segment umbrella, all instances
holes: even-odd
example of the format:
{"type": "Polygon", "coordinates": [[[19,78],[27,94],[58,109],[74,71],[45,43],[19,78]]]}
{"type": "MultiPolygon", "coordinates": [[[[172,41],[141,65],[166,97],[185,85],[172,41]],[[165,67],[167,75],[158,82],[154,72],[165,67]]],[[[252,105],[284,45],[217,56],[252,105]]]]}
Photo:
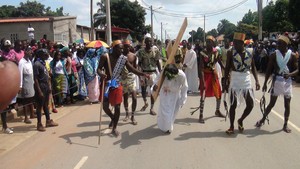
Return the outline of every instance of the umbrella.
{"type": "Polygon", "coordinates": [[[81,44],[85,43],[89,43],[90,41],[86,39],[80,38],[82,39],[78,39],[74,42],[77,43],[83,43],[81,44]]]}
{"type": "Polygon", "coordinates": [[[253,43],[253,40],[251,39],[247,40],[246,41],[245,39],[244,44],[248,45],[253,43]]]}
{"type": "Polygon", "coordinates": [[[107,48],[109,48],[109,45],[106,45],[108,44],[100,40],[94,40],[96,41],[92,41],[89,43],[88,44],[86,47],[89,48],[101,48],[99,47],[103,46],[107,48]]]}

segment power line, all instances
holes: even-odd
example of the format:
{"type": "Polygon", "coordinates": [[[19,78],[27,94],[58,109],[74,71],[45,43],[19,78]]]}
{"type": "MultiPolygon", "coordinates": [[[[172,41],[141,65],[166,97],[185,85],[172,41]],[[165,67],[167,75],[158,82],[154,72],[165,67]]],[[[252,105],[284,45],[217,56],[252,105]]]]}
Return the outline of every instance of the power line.
{"type": "MultiPolygon", "coordinates": [[[[229,11],[234,9],[240,6],[248,1],[249,0],[244,0],[240,2],[231,6],[227,7],[217,11],[203,12],[194,12],[176,11],[170,10],[158,11],[154,11],[162,15],[174,17],[184,18],[182,17],[195,18],[201,18],[205,15],[207,17],[218,15],[229,11]],[[181,13],[182,14],[179,14],[177,13],[181,13]]],[[[149,6],[148,5],[144,0],[140,0],[147,6],[149,6]]],[[[142,6],[143,8],[148,9],[148,7],[143,6],[142,6]]]]}

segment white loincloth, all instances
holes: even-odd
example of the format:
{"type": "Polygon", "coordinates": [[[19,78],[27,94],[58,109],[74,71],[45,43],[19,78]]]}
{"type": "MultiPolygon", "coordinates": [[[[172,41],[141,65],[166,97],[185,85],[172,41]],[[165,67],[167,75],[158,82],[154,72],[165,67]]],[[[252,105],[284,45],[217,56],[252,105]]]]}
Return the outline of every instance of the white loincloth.
{"type": "MultiPolygon", "coordinates": [[[[229,89],[230,97],[231,99],[233,94],[237,99],[237,105],[239,105],[245,101],[245,98],[248,92],[249,92],[250,96],[253,100],[254,102],[254,93],[251,82],[251,76],[250,71],[242,72],[232,71],[231,74],[231,76],[230,84],[229,89]]],[[[231,103],[232,106],[234,100],[232,98],[231,103]]]]}
{"type": "Polygon", "coordinates": [[[271,89],[271,95],[275,96],[279,96],[282,95],[287,98],[291,98],[292,94],[292,79],[290,78],[286,79],[282,76],[276,76],[272,86],[271,89]]]}

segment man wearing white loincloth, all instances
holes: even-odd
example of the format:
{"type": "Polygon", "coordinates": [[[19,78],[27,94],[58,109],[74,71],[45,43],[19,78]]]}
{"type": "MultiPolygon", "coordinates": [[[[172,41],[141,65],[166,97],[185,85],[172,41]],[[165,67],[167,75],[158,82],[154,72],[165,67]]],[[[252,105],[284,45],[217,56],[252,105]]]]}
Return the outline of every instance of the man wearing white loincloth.
{"type": "Polygon", "coordinates": [[[292,81],[291,77],[298,75],[298,64],[297,59],[295,53],[292,53],[287,47],[290,42],[289,38],[283,35],[281,35],[278,40],[277,45],[277,49],[274,53],[270,55],[264,82],[263,88],[262,89],[264,93],[267,89],[267,83],[270,76],[273,72],[273,80],[272,85],[270,90],[271,94],[270,102],[266,109],[264,114],[261,120],[259,120],[256,124],[257,127],[261,127],[264,123],[268,115],[274,106],[279,95],[284,95],[284,105],[285,109],[284,116],[284,122],[283,129],[286,133],[290,133],[291,131],[287,126],[290,113],[290,104],[292,93],[292,81]],[[296,71],[290,72],[289,68],[296,71]]]}
{"type": "Polygon", "coordinates": [[[246,107],[242,115],[238,120],[238,128],[241,133],[244,129],[243,124],[243,120],[249,115],[253,108],[254,104],[254,92],[251,85],[251,79],[250,72],[251,70],[256,82],[256,90],[260,90],[260,87],[257,76],[257,73],[252,54],[246,49],[244,47],[245,33],[234,33],[234,41],[233,39],[234,48],[227,52],[227,61],[225,71],[225,84],[224,88],[225,92],[229,90],[230,98],[230,108],[229,112],[230,120],[230,128],[225,132],[230,135],[234,133],[234,128],[235,112],[237,105],[239,105],[241,101],[245,100],[246,104],[246,107]]]}

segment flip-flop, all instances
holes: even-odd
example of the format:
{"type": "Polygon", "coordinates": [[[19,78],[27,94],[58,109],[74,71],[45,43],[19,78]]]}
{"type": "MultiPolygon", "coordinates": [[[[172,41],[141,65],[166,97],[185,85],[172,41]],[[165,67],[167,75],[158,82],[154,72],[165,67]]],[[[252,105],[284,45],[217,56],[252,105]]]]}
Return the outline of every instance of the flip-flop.
{"type": "Polygon", "coordinates": [[[226,130],[226,134],[230,135],[233,134],[234,134],[234,129],[232,128],[228,128],[230,129],[226,130]]]}
{"type": "Polygon", "coordinates": [[[146,103],[141,109],[140,111],[145,111],[148,106],[148,103],[146,103]]]}
{"type": "Polygon", "coordinates": [[[114,130],[110,133],[112,134],[116,137],[118,137],[120,133],[116,130],[114,130]]]}
{"type": "Polygon", "coordinates": [[[129,119],[129,117],[127,116],[122,120],[125,122],[127,122],[129,119]]]}
{"type": "Polygon", "coordinates": [[[133,120],[135,121],[131,121],[132,126],[133,125],[137,125],[137,121],[133,120]]]}
{"type": "Polygon", "coordinates": [[[291,129],[290,129],[287,127],[283,127],[283,129],[281,129],[287,133],[291,133],[291,129]]]}
{"type": "Polygon", "coordinates": [[[256,122],[255,126],[259,128],[263,125],[264,125],[264,122],[263,124],[260,120],[256,122]]]}
{"type": "Polygon", "coordinates": [[[241,123],[240,119],[236,122],[238,122],[238,129],[240,133],[241,131],[241,134],[244,130],[243,124],[241,123]]]}

